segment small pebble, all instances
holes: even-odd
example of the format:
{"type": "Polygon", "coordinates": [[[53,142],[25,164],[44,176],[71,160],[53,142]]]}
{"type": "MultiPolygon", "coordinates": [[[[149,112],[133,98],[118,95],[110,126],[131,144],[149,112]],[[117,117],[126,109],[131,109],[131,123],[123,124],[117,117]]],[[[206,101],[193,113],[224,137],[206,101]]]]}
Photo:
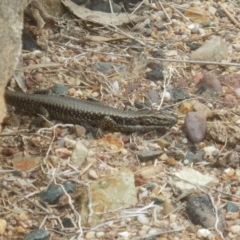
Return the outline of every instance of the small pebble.
{"type": "Polygon", "coordinates": [[[74,96],[76,90],[74,89],[76,88],[69,88],[68,91],[68,95],[70,96],[74,96]]]}
{"type": "Polygon", "coordinates": [[[89,231],[91,232],[87,232],[85,236],[86,239],[94,239],[95,237],[95,232],[93,231],[89,231]]]}
{"type": "Polygon", "coordinates": [[[149,224],[149,218],[147,218],[145,214],[140,214],[138,217],[138,222],[142,223],[140,224],[146,224],[144,225],[149,224]]]}
{"type": "Polygon", "coordinates": [[[180,111],[182,114],[186,114],[192,110],[194,105],[196,102],[195,100],[188,100],[190,101],[183,102],[180,106],[180,111]]]}
{"type": "Polygon", "coordinates": [[[14,148],[5,148],[2,150],[2,154],[5,156],[13,156],[11,155],[15,154],[15,152],[16,152],[14,148]]]}
{"type": "Polygon", "coordinates": [[[163,93],[165,94],[160,94],[162,95],[160,96],[164,98],[164,102],[169,102],[171,99],[171,94],[168,92],[163,93]]]}
{"type": "Polygon", "coordinates": [[[153,228],[149,230],[148,234],[151,235],[155,235],[160,231],[158,229],[154,228],[153,228]]]}
{"type": "Polygon", "coordinates": [[[197,143],[203,140],[205,137],[207,130],[207,123],[205,115],[202,114],[197,112],[190,112],[186,115],[184,125],[185,127],[185,131],[188,138],[188,139],[194,143],[197,143]]]}
{"type": "Polygon", "coordinates": [[[74,148],[76,144],[76,141],[68,138],[66,138],[64,144],[67,148],[74,148]]]}
{"type": "Polygon", "coordinates": [[[100,238],[104,236],[106,234],[103,232],[97,232],[96,235],[97,238],[100,238]]]}
{"type": "Polygon", "coordinates": [[[88,173],[88,174],[90,178],[95,180],[99,178],[99,177],[95,170],[91,169],[90,169],[88,173]]]}
{"type": "Polygon", "coordinates": [[[176,161],[173,157],[169,157],[168,159],[167,157],[166,164],[170,166],[175,166],[177,162],[176,161]]]}
{"type": "Polygon", "coordinates": [[[147,232],[143,230],[140,230],[138,233],[141,238],[144,238],[147,234],[147,232]]]}
{"type": "Polygon", "coordinates": [[[235,170],[231,168],[228,168],[223,171],[228,175],[226,176],[231,177],[235,175],[235,170]]]}
{"type": "Polygon", "coordinates": [[[210,230],[206,229],[199,229],[197,232],[197,236],[200,238],[206,238],[210,237],[211,233],[210,230]]]}
{"type": "Polygon", "coordinates": [[[0,219],[0,234],[3,234],[4,233],[7,226],[7,223],[5,219],[0,219]]]}
{"type": "Polygon", "coordinates": [[[224,105],[231,108],[238,105],[238,100],[235,98],[236,97],[230,94],[227,94],[224,98],[224,105]]]}
{"type": "Polygon", "coordinates": [[[205,105],[201,103],[197,102],[196,102],[193,107],[193,108],[195,111],[200,113],[206,116],[206,118],[208,118],[212,117],[213,114],[211,110],[205,105]]]}
{"type": "Polygon", "coordinates": [[[91,97],[95,98],[99,97],[99,93],[97,92],[93,92],[91,95],[91,97]]]}

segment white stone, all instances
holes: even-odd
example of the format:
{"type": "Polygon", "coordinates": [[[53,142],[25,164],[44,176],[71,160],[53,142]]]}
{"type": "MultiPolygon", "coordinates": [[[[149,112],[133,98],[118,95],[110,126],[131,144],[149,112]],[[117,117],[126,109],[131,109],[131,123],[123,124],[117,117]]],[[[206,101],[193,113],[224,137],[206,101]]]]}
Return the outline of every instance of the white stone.
{"type": "Polygon", "coordinates": [[[230,231],[234,234],[240,235],[240,226],[238,225],[234,225],[230,227],[230,231]]]}
{"type": "Polygon", "coordinates": [[[91,239],[95,238],[95,232],[93,231],[89,231],[91,232],[86,233],[85,238],[87,239],[91,239]]]}
{"type": "Polygon", "coordinates": [[[138,218],[138,222],[142,223],[140,224],[145,224],[145,225],[149,224],[149,219],[145,214],[142,214],[138,215],[138,216],[137,220],[138,218]]]}
{"type": "Polygon", "coordinates": [[[211,232],[207,229],[199,229],[197,232],[197,236],[200,238],[208,238],[211,234],[211,232]]]}
{"type": "Polygon", "coordinates": [[[124,238],[129,237],[130,233],[129,235],[129,232],[125,231],[123,232],[119,232],[118,235],[124,238]]]}
{"type": "Polygon", "coordinates": [[[118,81],[114,81],[113,86],[114,90],[117,91],[119,90],[119,85],[118,81]]]}
{"type": "Polygon", "coordinates": [[[153,228],[151,229],[150,229],[148,234],[151,235],[155,235],[159,233],[159,229],[153,228]]]}
{"type": "Polygon", "coordinates": [[[103,232],[97,232],[96,235],[97,238],[100,238],[104,236],[106,234],[103,232]]]}
{"type": "Polygon", "coordinates": [[[235,91],[238,97],[240,97],[240,88],[237,88],[235,91]]]}
{"type": "Polygon", "coordinates": [[[177,216],[174,214],[170,214],[169,219],[171,223],[176,222],[177,216]]]}
{"type": "Polygon", "coordinates": [[[84,146],[80,140],[79,139],[76,144],[71,157],[71,161],[78,166],[81,166],[82,164],[85,160],[88,154],[88,149],[84,146]]]}

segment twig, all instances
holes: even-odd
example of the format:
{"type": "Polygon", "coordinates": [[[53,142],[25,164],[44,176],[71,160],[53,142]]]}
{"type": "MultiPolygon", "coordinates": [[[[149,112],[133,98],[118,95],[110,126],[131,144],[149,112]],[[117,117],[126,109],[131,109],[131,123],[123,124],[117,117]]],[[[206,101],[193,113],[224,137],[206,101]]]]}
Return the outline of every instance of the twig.
{"type": "Polygon", "coordinates": [[[232,22],[233,23],[239,28],[240,28],[239,24],[240,26],[240,24],[231,14],[223,5],[223,4],[219,2],[218,5],[219,3],[219,5],[228,17],[232,22]]]}

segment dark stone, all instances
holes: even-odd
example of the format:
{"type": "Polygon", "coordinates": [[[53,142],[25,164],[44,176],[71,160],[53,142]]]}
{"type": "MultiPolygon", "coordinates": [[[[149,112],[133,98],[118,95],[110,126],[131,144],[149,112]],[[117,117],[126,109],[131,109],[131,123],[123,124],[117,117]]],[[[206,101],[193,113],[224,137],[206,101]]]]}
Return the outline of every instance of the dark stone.
{"type": "Polygon", "coordinates": [[[158,68],[153,70],[152,70],[148,72],[146,72],[146,78],[150,80],[155,81],[163,80],[164,78],[163,72],[162,68],[158,68]]]}
{"type": "Polygon", "coordinates": [[[158,151],[146,150],[142,150],[137,153],[137,154],[140,161],[147,161],[156,159],[156,158],[162,154],[162,151],[158,151]]]}
{"type": "Polygon", "coordinates": [[[187,159],[188,163],[189,164],[193,162],[194,155],[191,151],[187,151],[187,153],[185,157],[185,162],[187,159]]]}
{"type": "Polygon", "coordinates": [[[32,51],[37,49],[38,48],[37,41],[35,39],[25,27],[22,32],[22,48],[23,50],[27,50],[32,51]]]}
{"type": "Polygon", "coordinates": [[[225,207],[228,213],[229,212],[238,212],[239,210],[239,206],[238,206],[235,204],[231,202],[227,202],[226,206],[225,207]]]}
{"type": "MultiPolygon", "coordinates": [[[[203,226],[201,227],[208,228],[212,228],[215,226],[216,220],[216,215],[214,206],[212,204],[211,200],[207,194],[198,194],[188,200],[186,207],[186,211],[190,220],[191,220],[193,224],[203,226]]],[[[219,219],[218,225],[218,229],[222,232],[225,227],[225,221],[223,216],[219,210],[218,210],[217,214],[219,219]]]]}
{"type": "Polygon", "coordinates": [[[176,88],[169,90],[170,93],[173,99],[178,100],[182,100],[191,98],[190,97],[190,96],[188,92],[182,89],[176,88]]]}
{"type": "Polygon", "coordinates": [[[63,218],[62,223],[64,227],[65,228],[69,228],[74,227],[74,226],[70,218],[63,218]]]}
{"type": "Polygon", "coordinates": [[[165,57],[165,55],[163,51],[164,50],[157,50],[159,51],[154,51],[152,54],[153,57],[156,58],[161,58],[165,57]]]}
{"type": "Polygon", "coordinates": [[[38,230],[34,230],[28,234],[24,237],[24,240],[45,240],[49,239],[50,235],[51,234],[47,231],[43,229],[36,229],[38,230]]]}
{"type": "Polygon", "coordinates": [[[90,65],[99,71],[105,74],[106,74],[114,70],[120,73],[125,73],[126,69],[126,66],[122,64],[106,62],[96,62],[90,65]]]}
{"type": "Polygon", "coordinates": [[[196,50],[202,46],[201,44],[195,43],[187,43],[187,45],[190,49],[192,51],[196,50]]]}
{"type": "Polygon", "coordinates": [[[56,94],[63,95],[67,95],[68,93],[68,87],[60,84],[55,84],[52,89],[52,92],[56,94]]]}
{"type": "Polygon", "coordinates": [[[50,204],[56,204],[61,196],[64,194],[62,187],[63,186],[66,192],[69,193],[73,193],[76,189],[76,185],[71,183],[63,183],[62,186],[54,184],[51,184],[46,191],[43,191],[39,193],[39,197],[44,201],[50,204]]]}

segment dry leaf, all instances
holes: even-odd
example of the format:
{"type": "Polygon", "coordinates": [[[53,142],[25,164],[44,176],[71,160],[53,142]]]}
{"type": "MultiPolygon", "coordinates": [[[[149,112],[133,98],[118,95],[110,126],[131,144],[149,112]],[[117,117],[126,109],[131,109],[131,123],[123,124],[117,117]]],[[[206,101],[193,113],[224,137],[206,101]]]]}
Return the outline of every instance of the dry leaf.
{"type": "Polygon", "coordinates": [[[62,0],[62,3],[74,14],[78,17],[83,20],[97,23],[102,24],[109,24],[117,26],[128,23],[131,21],[138,20],[139,16],[135,15],[127,15],[124,13],[108,13],[97,11],[92,11],[84,7],[77,5],[76,4],[69,0],[62,0]]]}

